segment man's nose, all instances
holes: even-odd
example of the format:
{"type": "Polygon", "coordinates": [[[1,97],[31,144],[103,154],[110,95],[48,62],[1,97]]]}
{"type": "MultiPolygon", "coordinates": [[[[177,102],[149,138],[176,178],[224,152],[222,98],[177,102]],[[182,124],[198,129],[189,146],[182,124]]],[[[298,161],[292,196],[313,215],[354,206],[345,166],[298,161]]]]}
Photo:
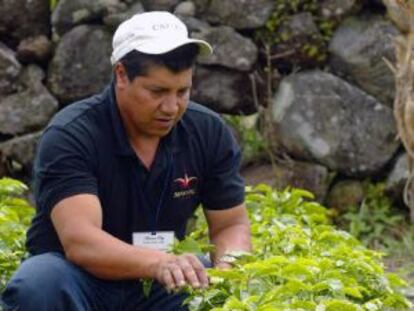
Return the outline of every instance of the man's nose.
{"type": "Polygon", "coordinates": [[[161,111],[168,114],[174,114],[178,111],[179,107],[179,100],[176,94],[170,94],[164,98],[161,105],[161,111]]]}

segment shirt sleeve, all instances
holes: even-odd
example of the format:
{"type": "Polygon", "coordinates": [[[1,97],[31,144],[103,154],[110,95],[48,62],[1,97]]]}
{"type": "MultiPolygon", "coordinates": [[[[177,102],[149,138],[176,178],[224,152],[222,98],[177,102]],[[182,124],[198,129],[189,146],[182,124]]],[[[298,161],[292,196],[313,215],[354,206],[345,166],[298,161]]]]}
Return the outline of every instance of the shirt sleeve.
{"type": "Polygon", "coordinates": [[[202,192],[202,203],[204,208],[212,210],[218,210],[232,208],[244,202],[244,197],[245,193],[244,186],[244,181],[240,175],[241,153],[240,149],[230,129],[221,121],[217,131],[213,136],[215,141],[214,147],[209,150],[208,154],[210,163],[207,176],[204,182],[202,192]]]}
{"type": "Polygon", "coordinates": [[[97,195],[97,182],[93,167],[93,145],[85,139],[79,139],[77,136],[62,128],[56,127],[50,127],[45,131],[40,140],[34,165],[34,178],[33,182],[35,198],[36,198],[37,208],[49,213],[56,204],[63,199],[73,195],[85,193],[97,195]]]}

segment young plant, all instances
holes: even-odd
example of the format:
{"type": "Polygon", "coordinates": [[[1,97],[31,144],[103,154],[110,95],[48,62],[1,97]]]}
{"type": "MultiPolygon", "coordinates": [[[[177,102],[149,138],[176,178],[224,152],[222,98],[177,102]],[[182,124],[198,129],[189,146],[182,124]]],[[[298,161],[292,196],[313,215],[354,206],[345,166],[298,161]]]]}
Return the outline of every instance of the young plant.
{"type": "Polygon", "coordinates": [[[378,249],[387,250],[387,245],[397,238],[398,232],[395,232],[396,229],[402,228],[404,221],[403,216],[394,211],[391,199],[385,195],[385,185],[381,183],[375,184],[368,183],[364,185],[366,195],[364,200],[360,206],[351,206],[348,212],[341,216],[339,216],[347,222],[345,226],[347,231],[351,233],[355,237],[360,240],[368,247],[378,249]]]}
{"type": "MultiPolygon", "coordinates": [[[[189,296],[187,300],[190,311],[216,311],[259,310],[263,311],[298,310],[336,311],[341,310],[408,310],[410,303],[398,290],[406,283],[394,274],[385,274],[380,253],[368,249],[347,232],[335,229],[330,223],[329,211],[317,203],[312,201],[313,195],[306,191],[295,189],[278,192],[264,185],[248,190],[246,201],[250,216],[252,236],[254,248],[252,254],[235,254],[234,269],[226,270],[208,269],[211,286],[205,290],[195,290],[187,289],[189,296]]],[[[192,234],[192,238],[201,238],[205,241],[205,222],[192,234]]]]}
{"type": "Polygon", "coordinates": [[[266,144],[266,142],[257,125],[257,115],[247,116],[223,115],[223,118],[230,127],[236,131],[236,135],[239,139],[240,143],[244,162],[247,163],[255,161],[256,162],[261,158],[265,157],[266,152],[268,147],[266,144]]]}
{"type": "Polygon", "coordinates": [[[12,274],[17,268],[26,253],[25,246],[26,231],[29,224],[34,213],[33,209],[26,200],[20,197],[27,189],[25,185],[19,181],[3,177],[0,181],[0,293],[4,287],[12,274]]]}

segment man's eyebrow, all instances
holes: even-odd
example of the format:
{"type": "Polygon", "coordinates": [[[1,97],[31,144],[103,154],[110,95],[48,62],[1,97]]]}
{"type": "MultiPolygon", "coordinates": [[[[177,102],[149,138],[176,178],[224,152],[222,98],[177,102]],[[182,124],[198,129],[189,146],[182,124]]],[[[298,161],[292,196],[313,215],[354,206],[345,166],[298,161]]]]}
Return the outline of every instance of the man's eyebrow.
{"type": "Polygon", "coordinates": [[[153,89],[166,90],[170,88],[163,86],[161,86],[161,85],[152,83],[152,84],[145,85],[144,87],[148,89],[153,89]]]}
{"type": "Polygon", "coordinates": [[[192,84],[190,84],[185,86],[184,86],[178,89],[190,89],[192,86],[192,84]]]}
{"type": "MultiPolygon", "coordinates": [[[[171,88],[163,86],[162,86],[155,84],[150,84],[144,87],[151,89],[168,90],[171,88]]],[[[178,88],[178,90],[192,89],[190,88],[192,88],[192,84],[188,84],[190,85],[186,85],[178,88]]]]}

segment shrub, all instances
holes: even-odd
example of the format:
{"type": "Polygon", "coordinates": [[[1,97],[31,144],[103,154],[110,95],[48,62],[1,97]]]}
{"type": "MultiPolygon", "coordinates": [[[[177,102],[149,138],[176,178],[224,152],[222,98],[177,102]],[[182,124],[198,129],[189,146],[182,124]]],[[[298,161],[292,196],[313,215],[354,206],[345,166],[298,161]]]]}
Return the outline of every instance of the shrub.
{"type": "MultiPolygon", "coordinates": [[[[330,224],[329,211],[319,204],[312,201],[313,195],[308,192],[296,189],[280,192],[276,191],[265,185],[261,185],[249,190],[246,199],[250,218],[254,251],[250,254],[240,252],[231,254],[234,260],[234,268],[229,270],[209,269],[211,285],[208,289],[187,289],[189,296],[187,302],[191,311],[211,310],[216,311],[260,310],[264,311],[293,310],[340,311],[379,310],[408,310],[410,303],[399,291],[406,283],[394,274],[386,274],[381,260],[381,254],[367,248],[345,231],[337,230],[330,224]]],[[[3,178],[0,182],[0,292],[25,255],[25,232],[35,211],[21,196],[27,187],[19,181],[3,178]]],[[[197,228],[188,238],[175,246],[175,253],[191,251],[202,253],[209,249],[205,219],[200,219],[197,228]]]]}
{"type": "Polygon", "coordinates": [[[340,224],[355,237],[359,239],[362,243],[368,247],[376,249],[387,249],[388,244],[396,240],[401,240],[404,236],[402,230],[407,225],[401,212],[400,212],[393,207],[393,203],[390,197],[386,195],[384,183],[373,184],[368,182],[364,184],[365,200],[358,206],[350,206],[345,214],[340,216],[340,224]]]}
{"type": "MultiPolygon", "coordinates": [[[[254,249],[251,254],[233,253],[234,268],[225,271],[214,269],[208,271],[212,285],[205,290],[186,288],[190,295],[187,300],[190,310],[196,311],[212,310],[216,311],[259,310],[265,311],[290,310],[344,311],[375,310],[408,310],[410,303],[399,291],[401,287],[405,286],[405,282],[394,274],[385,274],[380,253],[366,248],[347,232],[335,229],[330,223],[329,211],[317,203],[312,201],[313,195],[305,191],[296,189],[288,191],[278,192],[265,185],[261,185],[248,191],[246,202],[249,211],[254,249]]],[[[194,239],[204,246],[207,238],[205,221],[200,228],[191,234],[190,239],[194,239]]]]}
{"type": "Polygon", "coordinates": [[[25,234],[28,226],[34,213],[34,210],[25,199],[20,196],[28,189],[25,185],[19,181],[3,177],[0,181],[0,291],[5,288],[6,283],[18,266],[21,260],[26,255],[25,244],[25,234]]]}

